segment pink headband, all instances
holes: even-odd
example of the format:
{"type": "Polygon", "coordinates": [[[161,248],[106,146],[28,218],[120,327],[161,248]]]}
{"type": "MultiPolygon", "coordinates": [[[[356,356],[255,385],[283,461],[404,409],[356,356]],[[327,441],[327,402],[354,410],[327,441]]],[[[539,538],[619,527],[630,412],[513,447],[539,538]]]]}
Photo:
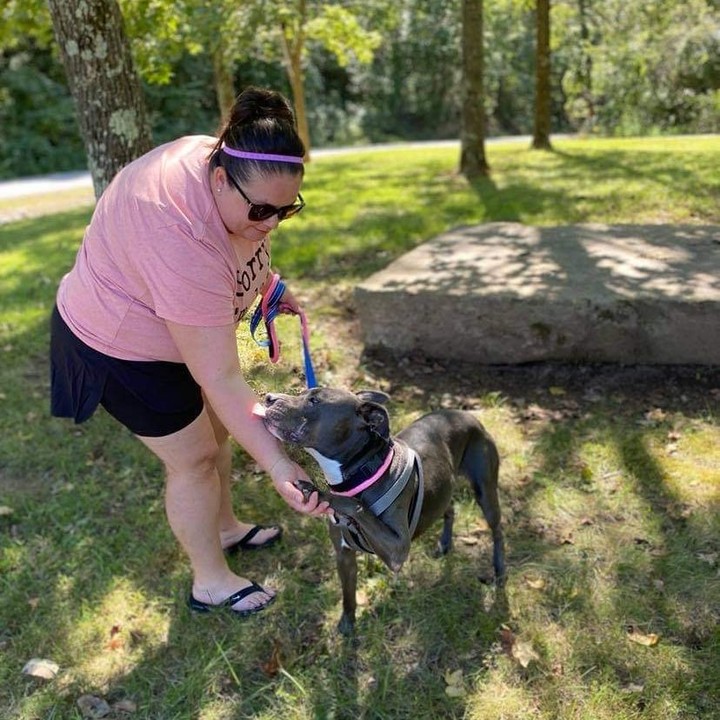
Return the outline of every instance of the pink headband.
{"type": "Polygon", "coordinates": [[[303,164],[303,157],[286,155],[261,153],[250,152],[238,150],[229,147],[223,143],[221,149],[226,153],[234,157],[251,160],[268,161],[282,162],[303,164]]]}

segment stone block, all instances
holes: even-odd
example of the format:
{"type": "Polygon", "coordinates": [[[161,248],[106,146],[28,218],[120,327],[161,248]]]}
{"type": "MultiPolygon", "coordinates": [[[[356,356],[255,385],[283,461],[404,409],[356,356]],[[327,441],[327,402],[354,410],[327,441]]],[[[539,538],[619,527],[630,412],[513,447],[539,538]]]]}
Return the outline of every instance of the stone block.
{"type": "Polygon", "coordinates": [[[615,362],[631,364],[720,364],[720,226],[662,225],[585,225],[554,227],[531,227],[516,223],[494,223],[457,229],[437,237],[401,257],[356,287],[355,299],[367,351],[384,350],[399,355],[419,351],[428,356],[491,364],[510,364],[543,361],[615,362]]]}

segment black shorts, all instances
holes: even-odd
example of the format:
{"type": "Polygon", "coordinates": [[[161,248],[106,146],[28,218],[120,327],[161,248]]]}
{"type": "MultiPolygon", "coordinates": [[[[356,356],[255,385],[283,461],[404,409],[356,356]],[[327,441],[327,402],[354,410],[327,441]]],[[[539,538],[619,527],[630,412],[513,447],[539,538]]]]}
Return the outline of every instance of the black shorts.
{"type": "Polygon", "coordinates": [[[151,437],[165,436],[181,430],[195,420],[203,410],[203,400],[200,386],[196,383],[185,364],[163,361],[135,361],[113,358],[91,348],[74,335],[55,307],[51,319],[51,415],[58,417],[72,417],[77,424],[89,419],[99,404],[136,435],[151,437]]]}

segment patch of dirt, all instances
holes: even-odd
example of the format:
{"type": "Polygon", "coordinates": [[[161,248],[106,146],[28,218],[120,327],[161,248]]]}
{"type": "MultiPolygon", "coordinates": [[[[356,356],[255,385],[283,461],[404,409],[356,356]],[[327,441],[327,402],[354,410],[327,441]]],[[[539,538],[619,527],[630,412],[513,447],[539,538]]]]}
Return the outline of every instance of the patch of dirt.
{"type": "Polygon", "coordinates": [[[571,402],[582,408],[609,401],[630,412],[658,408],[683,412],[689,415],[717,414],[720,410],[720,366],[640,365],[583,364],[537,363],[522,365],[484,366],[433,359],[417,354],[407,357],[397,358],[379,355],[363,356],[368,373],[380,380],[390,392],[415,389],[432,398],[454,397],[460,400],[490,393],[498,393],[520,403],[530,403],[540,394],[553,405],[564,406],[571,402]]]}

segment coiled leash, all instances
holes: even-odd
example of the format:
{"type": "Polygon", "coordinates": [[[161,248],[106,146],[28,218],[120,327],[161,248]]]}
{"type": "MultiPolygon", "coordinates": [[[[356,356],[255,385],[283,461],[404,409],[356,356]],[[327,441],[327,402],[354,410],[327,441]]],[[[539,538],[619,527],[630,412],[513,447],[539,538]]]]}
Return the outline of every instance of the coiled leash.
{"type": "Polygon", "coordinates": [[[280,346],[275,328],[274,321],[278,315],[284,312],[299,315],[301,326],[305,374],[308,389],[317,386],[314,370],[310,354],[309,343],[309,331],[305,313],[301,310],[297,313],[286,303],[280,302],[286,286],[277,273],[273,273],[270,285],[255,310],[250,321],[250,329],[252,337],[259,346],[268,348],[271,363],[278,363],[280,356],[280,346]],[[254,336],[263,319],[266,333],[266,339],[259,339],[254,336]]]}

